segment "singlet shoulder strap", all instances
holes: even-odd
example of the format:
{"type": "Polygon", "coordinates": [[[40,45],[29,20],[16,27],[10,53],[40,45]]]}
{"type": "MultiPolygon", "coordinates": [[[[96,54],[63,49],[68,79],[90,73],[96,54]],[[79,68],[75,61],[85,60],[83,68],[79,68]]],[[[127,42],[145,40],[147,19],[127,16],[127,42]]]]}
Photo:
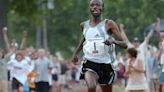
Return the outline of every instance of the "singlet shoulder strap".
{"type": "Polygon", "coordinates": [[[99,32],[101,36],[105,38],[106,34],[107,34],[106,29],[106,19],[104,19],[98,26],[98,28],[104,27],[104,29],[102,30],[98,30],[98,32],[99,32]]]}

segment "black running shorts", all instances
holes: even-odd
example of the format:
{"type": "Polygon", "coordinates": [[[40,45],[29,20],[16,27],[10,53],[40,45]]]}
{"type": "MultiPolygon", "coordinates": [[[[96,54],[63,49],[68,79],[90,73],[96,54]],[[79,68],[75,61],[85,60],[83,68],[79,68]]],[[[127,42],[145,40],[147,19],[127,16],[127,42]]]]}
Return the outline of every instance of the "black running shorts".
{"type": "Polygon", "coordinates": [[[105,85],[103,84],[108,85],[113,83],[113,82],[116,78],[116,74],[111,64],[97,63],[91,62],[93,61],[85,60],[87,61],[83,62],[82,66],[80,79],[84,79],[84,75],[86,71],[90,71],[95,73],[99,76],[98,83],[102,85],[105,85]]]}

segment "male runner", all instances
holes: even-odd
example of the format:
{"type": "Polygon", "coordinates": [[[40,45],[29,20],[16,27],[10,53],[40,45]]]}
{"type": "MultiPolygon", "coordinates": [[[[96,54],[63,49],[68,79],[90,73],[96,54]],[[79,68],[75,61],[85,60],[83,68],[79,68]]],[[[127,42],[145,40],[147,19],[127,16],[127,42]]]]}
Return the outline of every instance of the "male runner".
{"type": "Polygon", "coordinates": [[[90,6],[90,12],[92,16],[93,17],[89,20],[81,23],[80,26],[83,31],[83,37],[73,55],[72,63],[77,64],[78,60],[78,54],[83,48],[84,56],[84,61],[82,67],[82,75],[84,78],[87,84],[88,88],[88,92],[96,92],[96,87],[97,83],[99,83],[103,92],[112,92],[112,83],[115,78],[116,77],[113,69],[111,63],[114,61],[115,57],[115,45],[122,46],[120,47],[126,48],[127,46],[125,40],[124,42],[121,34],[115,22],[111,20],[105,19],[103,21],[102,17],[102,13],[104,10],[104,5],[102,0],[91,0],[90,3],[89,8],[90,6]],[[119,39],[117,40],[116,41],[112,35],[112,34],[115,35],[116,39],[119,39]]]}

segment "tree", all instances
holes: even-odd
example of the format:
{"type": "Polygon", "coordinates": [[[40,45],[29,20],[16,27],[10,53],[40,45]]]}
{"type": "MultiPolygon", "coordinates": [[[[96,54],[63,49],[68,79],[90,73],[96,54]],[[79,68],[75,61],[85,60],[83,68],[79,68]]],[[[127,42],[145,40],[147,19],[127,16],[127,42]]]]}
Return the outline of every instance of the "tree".
{"type": "MultiPolygon", "coordinates": [[[[79,27],[80,22],[87,20],[90,16],[89,13],[88,4],[89,0],[54,0],[54,2],[55,8],[51,10],[46,9],[46,14],[45,14],[47,22],[48,42],[48,46],[51,52],[55,53],[57,51],[61,52],[64,57],[69,58],[72,54],[72,50],[78,43],[78,41],[82,35],[82,32],[79,27]]],[[[131,39],[135,36],[139,37],[142,40],[144,37],[144,31],[147,25],[151,24],[152,22],[156,21],[156,17],[159,17],[164,18],[163,7],[164,9],[164,2],[161,0],[153,1],[155,0],[104,0],[105,8],[104,14],[104,18],[112,19],[112,20],[116,21],[117,24],[123,23],[124,24],[126,29],[125,29],[129,39],[131,39]]],[[[29,46],[31,45],[35,45],[35,37],[36,29],[42,30],[42,17],[43,19],[42,12],[42,8],[40,7],[43,3],[47,3],[47,0],[43,0],[41,3],[42,0],[19,0],[21,1],[10,0],[9,5],[8,15],[9,23],[8,21],[9,29],[9,37],[12,38],[16,36],[18,36],[17,37],[18,42],[21,37],[21,34],[23,30],[27,30],[29,35],[27,42],[28,47],[29,46]]]]}
{"type": "Polygon", "coordinates": [[[7,14],[8,4],[8,0],[0,0],[0,14],[1,12],[0,17],[0,48],[4,48],[4,42],[2,32],[2,28],[7,26],[7,14]]]}

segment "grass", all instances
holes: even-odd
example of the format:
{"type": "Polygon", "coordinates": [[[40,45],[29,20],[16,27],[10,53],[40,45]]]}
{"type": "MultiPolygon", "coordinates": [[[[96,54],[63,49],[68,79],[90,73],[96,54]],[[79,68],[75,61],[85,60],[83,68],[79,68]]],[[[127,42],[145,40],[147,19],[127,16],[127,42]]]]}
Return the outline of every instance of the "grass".
{"type": "Polygon", "coordinates": [[[125,92],[125,87],[123,86],[114,85],[114,90],[113,88],[114,91],[112,92],[125,92]]]}
{"type": "MultiPolygon", "coordinates": [[[[113,92],[125,92],[125,87],[123,86],[114,85],[113,88],[113,92]]],[[[74,92],[87,92],[87,88],[88,87],[85,86],[77,88],[79,90],[74,92]]]]}

